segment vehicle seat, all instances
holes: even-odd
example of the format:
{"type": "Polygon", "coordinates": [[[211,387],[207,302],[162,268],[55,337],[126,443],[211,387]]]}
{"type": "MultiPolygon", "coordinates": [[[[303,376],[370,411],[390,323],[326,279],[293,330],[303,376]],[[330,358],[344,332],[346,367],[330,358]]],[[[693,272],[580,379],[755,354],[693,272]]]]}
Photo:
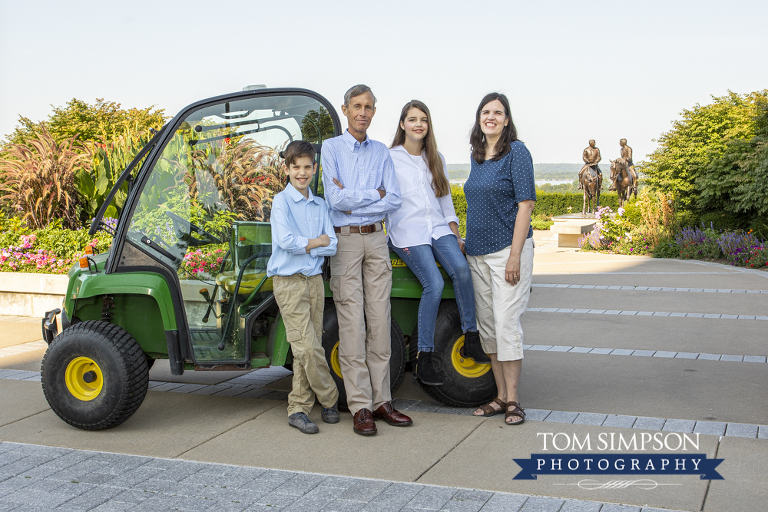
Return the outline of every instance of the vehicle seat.
{"type": "MultiPolygon", "coordinates": [[[[264,276],[267,271],[253,272],[245,272],[241,281],[240,287],[238,291],[238,296],[249,296],[264,276]]],[[[227,271],[221,273],[216,276],[216,284],[224,288],[228,293],[233,294],[237,283],[237,274],[233,271],[227,271]]],[[[272,279],[268,278],[259,290],[261,292],[273,292],[272,279]]]]}

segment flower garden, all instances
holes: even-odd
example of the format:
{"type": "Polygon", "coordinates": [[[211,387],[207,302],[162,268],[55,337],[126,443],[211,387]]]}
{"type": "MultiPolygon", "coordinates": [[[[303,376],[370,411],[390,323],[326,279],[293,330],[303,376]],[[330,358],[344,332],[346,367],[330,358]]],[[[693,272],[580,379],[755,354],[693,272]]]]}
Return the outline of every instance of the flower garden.
{"type": "Polygon", "coordinates": [[[600,207],[595,215],[598,220],[592,232],[580,240],[580,249],[590,251],[604,251],[609,253],[635,255],[642,254],[665,258],[693,259],[713,261],[744,267],[768,270],[768,244],[752,231],[715,229],[713,225],[696,227],[677,227],[674,223],[674,216],[669,212],[665,213],[660,209],[661,216],[657,218],[652,210],[647,191],[635,202],[628,203],[626,208],[620,208],[615,212],[609,207],[600,207]]]}

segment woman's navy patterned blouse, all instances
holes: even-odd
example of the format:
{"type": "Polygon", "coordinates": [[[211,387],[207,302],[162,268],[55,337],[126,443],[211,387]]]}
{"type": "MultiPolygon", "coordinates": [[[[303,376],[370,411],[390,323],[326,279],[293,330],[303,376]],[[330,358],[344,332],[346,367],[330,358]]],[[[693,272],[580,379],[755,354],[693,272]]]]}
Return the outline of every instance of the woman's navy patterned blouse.
{"type": "MultiPolygon", "coordinates": [[[[467,203],[466,232],[466,253],[470,255],[480,255],[491,254],[511,245],[519,201],[536,200],[533,164],[531,154],[522,142],[516,141],[511,144],[511,151],[497,161],[488,160],[479,164],[472,159],[470,175],[464,186],[464,190],[467,203]]],[[[528,238],[534,234],[529,226],[528,238]]]]}

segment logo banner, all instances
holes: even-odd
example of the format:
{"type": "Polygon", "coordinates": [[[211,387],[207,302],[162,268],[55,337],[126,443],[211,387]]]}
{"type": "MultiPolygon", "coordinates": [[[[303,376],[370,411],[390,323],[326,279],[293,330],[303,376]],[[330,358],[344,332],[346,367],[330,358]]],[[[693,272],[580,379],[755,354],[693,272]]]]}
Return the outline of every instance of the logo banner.
{"type": "Polygon", "coordinates": [[[612,474],[641,476],[642,475],[700,475],[701,480],[720,480],[724,478],[714,469],[725,459],[707,459],[707,454],[579,454],[573,455],[551,454],[532,454],[530,459],[513,459],[523,469],[513,478],[518,480],[537,479],[537,475],[605,475],[612,474]]]}

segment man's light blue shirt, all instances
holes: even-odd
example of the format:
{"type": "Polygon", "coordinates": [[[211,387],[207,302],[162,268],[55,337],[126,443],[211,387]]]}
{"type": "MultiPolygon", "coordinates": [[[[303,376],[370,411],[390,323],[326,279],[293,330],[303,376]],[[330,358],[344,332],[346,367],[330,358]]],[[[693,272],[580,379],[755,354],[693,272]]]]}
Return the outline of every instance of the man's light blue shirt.
{"type": "Polygon", "coordinates": [[[333,256],[336,252],[337,240],[329,214],[328,207],[323,199],[314,195],[308,190],[309,195],[307,199],[289,182],[284,191],[274,196],[271,210],[272,252],[267,268],[268,276],[278,275],[287,276],[299,273],[308,276],[320,274],[324,256],[333,256]],[[309,239],[318,237],[326,233],[330,239],[330,246],[313,248],[307,254],[306,249],[309,239]]]}
{"type": "Polygon", "coordinates": [[[342,135],[328,140],[323,143],[321,155],[324,191],[330,210],[330,217],[334,226],[360,225],[369,225],[382,220],[386,214],[399,208],[401,204],[400,190],[392,161],[387,147],[380,142],[371,140],[368,136],[361,144],[349,132],[345,131],[342,135]],[[342,190],[333,181],[334,177],[344,186],[342,190]],[[384,189],[386,194],[382,199],[377,189],[384,189]],[[343,213],[350,210],[351,214],[343,213]]]}

